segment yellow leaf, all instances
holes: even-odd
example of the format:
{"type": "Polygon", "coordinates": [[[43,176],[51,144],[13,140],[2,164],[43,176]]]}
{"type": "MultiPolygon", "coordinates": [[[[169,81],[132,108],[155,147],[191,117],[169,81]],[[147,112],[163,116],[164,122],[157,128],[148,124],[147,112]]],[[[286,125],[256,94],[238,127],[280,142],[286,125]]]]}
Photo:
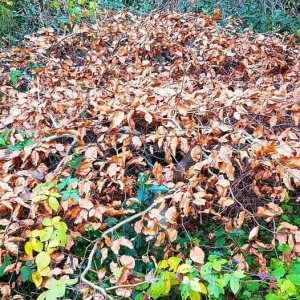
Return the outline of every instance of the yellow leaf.
{"type": "Polygon", "coordinates": [[[189,295],[191,300],[200,300],[201,298],[199,293],[195,291],[191,290],[190,289],[189,295]]]}
{"type": "Polygon", "coordinates": [[[207,294],[207,289],[205,285],[203,283],[199,282],[201,292],[200,290],[200,292],[204,294],[207,294]]]}
{"type": "Polygon", "coordinates": [[[25,252],[27,255],[32,257],[33,255],[33,250],[32,246],[30,242],[26,242],[25,247],[25,252]]]}
{"type": "Polygon", "coordinates": [[[51,261],[50,257],[49,253],[48,253],[44,251],[42,252],[40,252],[36,257],[36,263],[38,271],[41,272],[41,270],[45,269],[50,263],[50,259],[51,261]]]}
{"type": "Polygon", "coordinates": [[[56,213],[57,209],[58,211],[59,203],[56,198],[51,196],[52,197],[49,197],[48,201],[50,208],[52,208],[56,213]]]}
{"type": "Polygon", "coordinates": [[[56,248],[47,247],[46,251],[48,254],[52,254],[56,249],[56,248]]]}
{"type": "Polygon", "coordinates": [[[177,270],[178,273],[183,274],[188,273],[192,271],[193,271],[194,267],[188,264],[183,264],[179,266],[177,270]]]}
{"type": "Polygon", "coordinates": [[[48,275],[50,271],[50,267],[48,265],[47,267],[39,271],[39,273],[43,276],[47,276],[48,275]]]}
{"type": "Polygon", "coordinates": [[[37,271],[35,272],[33,272],[32,275],[32,279],[37,288],[39,288],[41,286],[42,282],[42,278],[41,274],[37,271]]]}
{"type": "Polygon", "coordinates": [[[34,237],[30,239],[31,244],[34,251],[39,252],[41,252],[43,249],[43,243],[39,241],[39,240],[34,237]]]}
{"type": "Polygon", "coordinates": [[[158,269],[164,269],[168,267],[169,265],[167,260],[163,260],[159,262],[158,269]]]}

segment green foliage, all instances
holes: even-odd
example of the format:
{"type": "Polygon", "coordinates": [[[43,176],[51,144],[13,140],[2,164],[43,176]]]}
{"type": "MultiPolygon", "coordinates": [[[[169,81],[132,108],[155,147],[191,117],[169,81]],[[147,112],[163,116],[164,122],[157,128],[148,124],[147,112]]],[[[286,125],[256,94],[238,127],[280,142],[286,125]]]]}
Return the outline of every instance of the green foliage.
{"type": "Polygon", "coordinates": [[[36,299],[39,300],[45,300],[43,299],[50,300],[55,300],[61,297],[64,297],[66,291],[66,287],[72,285],[76,284],[77,280],[78,279],[59,279],[51,278],[46,282],[45,286],[48,290],[39,295],[40,296],[36,299]]]}
{"type": "Polygon", "coordinates": [[[59,200],[64,201],[71,198],[78,202],[79,200],[79,193],[78,189],[73,188],[74,184],[77,185],[78,179],[69,177],[61,178],[59,183],[56,181],[48,182],[40,184],[33,190],[38,193],[33,199],[33,203],[38,203],[43,201],[47,202],[50,208],[56,212],[58,211],[59,205],[59,200]]]}
{"type": "Polygon", "coordinates": [[[182,299],[201,299],[201,295],[205,295],[210,299],[220,299],[221,296],[226,294],[227,289],[236,295],[240,290],[242,285],[241,280],[247,276],[241,271],[226,271],[225,267],[228,263],[228,261],[224,259],[220,259],[217,255],[210,255],[207,262],[199,269],[193,264],[191,260],[182,261],[182,259],[176,257],[172,257],[167,260],[162,260],[159,264],[155,272],[155,278],[146,293],[151,297],[155,299],[165,296],[172,295],[178,288],[182,299]]]}
{"type": "MultiPolygon", "coordinates": [[[[28,280],[30,277],[38,289],[42,285],[43,276],[47,276],[50,271],[50,265],[51,259],[50,255],[59,247],[65,247],[67,240],[67,230],[68,228],[65,222],[62,222],[60,217],[58,216],[51,219],[49,218],[44,219],[42,223],[44,227],[43,229],[36,229],[32,231],[29,239],[25,245],[25,252],[28,256],[31,261],[34,257],[35,265],[26,263],[22,268],[21,273],[21,277],[24,282],[28,280]],[[35,252],[37,254],[35,257],[35,252]]],[[[49,296],[55,292],[51,292],[44,294],[49,296]]],[[[58,284],[64,285],[60,280],[58,284]]],[[[62,292],[63,288],[62,286],[59,291],[62,292]]],[[[48,299],[55,299],[53,298],[47,298],[48,299]]],[[[64,294],[60,296],[61,298],[64,294]]]]}
{"type": "Polygon", "coordinates": [[[169,190],[166,186],[162,185],[157,185],[150,183],[148,183],[149,177],[150,179],[150,174],[144,175],[146,174],[140,173],[139,173],[136,185],[138,187],[137,192],[137,199],[143,204],[149,204],[153,199],[155,194],[160,194],[168,192],[169,190]]]}
{"type": "Polygon", "coordinates": [[[31,145],[32,143],[33,138],[30,136],[28,136],[28,133],[24,132],[12,131],[8,129],[5,129],[0,135],[0,149],[2,149],[6,148],[12,151],[20,151],[24,149],[26,147],[31,145]],[[13,138],[9,139],[12,134],[13,138]]]}
{"type": "Polygon", "coordinates": [[[68,162],[70,163],[68,163],[72,171],[76,171],[79,167],[80,164],[83,159],[84,156],[81,154],[73,154],[72,159],[72,160],[68,162]]]}
{"type": "Polygon", "coordinates": [[[5,268],[9,265],[11,264],[11,260],[10,256],[6,254],[3,259],[3,263],[0,266],[0,279],[4,274],[5,276],[5,268]]]}
{"type": "Polygon", "coordinates": [[[273,269],[270,274],[276,279],[276,283],[278,287],[278,289],[266,295],[266,300],[277,300],[298,299],[300,292],[300,261],[298,257],[297,260],[293,261],[289,269],[287,262],[279,261],[280,260],[273,259],[271,263],[271,269],[273,269]]]}

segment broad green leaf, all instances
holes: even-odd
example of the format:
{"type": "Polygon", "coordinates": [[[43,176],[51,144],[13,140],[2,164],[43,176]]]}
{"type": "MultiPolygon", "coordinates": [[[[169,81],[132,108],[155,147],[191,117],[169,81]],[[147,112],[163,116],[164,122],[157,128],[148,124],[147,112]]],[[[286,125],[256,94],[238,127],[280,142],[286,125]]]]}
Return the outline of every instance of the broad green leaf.
{"type": "Polygon", "coordinates": [[[246,276],[243,271],[234,271],[232,274],[233,277],[240,279],[245,277],[246,276]]]}
{"type": "Polygon", "coordinates": [[[46,299],[49,300],[56,300],[64,296],[66,291],[66,289],[65,285],[57,285],[55,288],[48,291],[48,294],[46,299]]]}
{"type": "Polygon", "coordinates": [[[70,192],[66,191],[64,192],[62,192],[61,201],[65,201],[70,198],[70,192]]]}
{"type": "Polygon", "coordinates": [[[49,278],[45,284],[45,286],[47,289],[51,289],[55,288],[58,284],[57,282],[59,281],[52,277],[50,278],[49,278]]]}
{"type": "Polygon", "coordinates": [[[164,281],[159,278],[153,282],[152,283],[147,293],[149,296],[155,299],[157,299],[162,296],[164,296],[166,295],[165,292],[166,289],[164,281]]]}
{"type": "Polygon", "coordinates": [[[62,284],[69,285],[73,285],[77,283],[78,279],[74,278],[75,279],[59,279],[58,282],[62,284]]]}
{"type": "Polygon", "coordinates": [[[43,220],[42,223],[43,226],[52,226],[53,224],[52,225],[52,220],[49,218],[47,218],[43,220]]]}
{"type": "Polygon", "coordinates": [[[231,276],[231,275],[227,273],[225,274],[222,276],[221,275],[220,282],[221,286],[224,287],[229,283],[231,276]]]}
{"type": "Polygon", "coordinates": [[[233,275],[230,279],[230,287],[233,293],[236,294],[237,294],[238,291],[240,287],[240,283],[238,278],[237,277],[233,277],[233,275]]]}
{"type": "MultiPolygon", "coordinates": [[[[67,237],[66,232],[60,231],[56,231],[58,230],[54,231],[51,237],[51,241],[55,241],[56,241],[60,244],[58,245],[64,247],[66,245],[67,237]]],[[[54,247],[50,245],[51,242],[49,244],[50,247],[54,247]]]]}
{"type": "Polygon", "coordinates": [[[280,287],[281,292],[283,293],[287,292],[289,294],[294,294],[296,293],[296,289],[295,285],[291,281],[287,279],[286,281],[285,279],[280,287]]]}
{"type": "Polygon", "coordinates": [[[70,194],[70,198],[74,199],[76,202],[79,202],[80,196],[79,198],[78,192],[73,192],[70,194]]]}
{"type": "Polygon", "coordinates": [[[40,231],[40,238],[41,242],[44,242],[49,240],[52,234],[54,229],[53,229],[52,225],[51,227],[46,227],[40,231]]]}
{"type": "Polygon", "coordinates": [[[56,216],[54,217],[53,217],[51,221],[52,225],[54,225],[59,222],[60,222],[61,218],[60,216],[56,216]]]}
{"type": "Polygon", "coordinates": [[[300,284],[300,274],[290,274],[285,277],[292,282],[294,284],[299,286],[300,284]]]}
{"type": "Polygon", "coordinates": [[[194,270],[194,267],[188,264],[184,264],[180,265],[177,269],[177,273],[184,274],[191,272],[194,270]]]}
{"type": "Polygon", "coordinates": [[[56,212],[57,212],[59,205],[59,203],[55,197],[49,197],[48,202],[51,209],[52,209],[56,212]]]}
{"type": "Polygon", "coordinates": [[[48,293],[48,291],[46,291],[44,292],[38,296],[37,300],[42,300],[46,299],[46,297],[48,293]]]}
{"type": "Polygon", "coordinates": [[[35,272],[33,272],[32,275],[32,280],[38,289],[41,286],[42,282],[42,278],[41,274],[37,271],[35,272]]]}
{"type": "Polygon", "coordinates": [[[54,226],[59,232],[67,232],[68,227],[67,226],[65,222],[57,222],[59,223],[55,223],[54,226]]]}
{"type": "Polygon", "coordinates": [[[290,274],[299,274],[300,272],[300,264],[298,263],[292,263],[291,270],[290,269],[290,274]]]}
{"type": "Polygon", "coordinates": [[[26,282],[30,277],[32,273],[31,269],[27,266],[22,266],[21,271],[21,278],[23,282],[26,282]]]}
{"type": "Polygon", "coordinates": [[[47,252],[43,251],[39,253],[38,254],[36,257],[36,262],[35,260],[37,267],[38,271],[40,271],[44,269],[48,266],[49,266],[50,262],[51,261],[50,256],[47,252]]]}
{"type": "Polygon", "coordinates": [[[34,202],[32,203],[38,203],[36,202],[44,201],[48,199],[48,196],[43,194],[41,194],[36,196],[35,196],[32,201],[34,202]]]}
{"type": "Polygon", "coordinates": [[[266,295],[266,300],[281,300],[282,298],[274,294],[270,294],[266,295]]]}
{"type": "Polygon", "coordinates": [[[221,271],[222,267],[222,263],[221,265],[220,261],[216,260],[215,259],[212,263],[212,268],[217,271],[221,271]]]}
{"type": "Polygon", "coordinates": [[[273,276],[277,278],[280,278],[284,276],[286,272],[285,268],[281,267],[278,267],[278,268],[272,271],[271,274],[273,276]]]}

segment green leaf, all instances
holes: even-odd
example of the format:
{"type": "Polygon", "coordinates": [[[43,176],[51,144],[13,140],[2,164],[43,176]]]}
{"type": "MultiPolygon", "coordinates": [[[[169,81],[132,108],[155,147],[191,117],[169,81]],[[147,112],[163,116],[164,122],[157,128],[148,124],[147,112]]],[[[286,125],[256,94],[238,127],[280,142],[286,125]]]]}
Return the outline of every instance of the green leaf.
{"type": "Polygon", "coordinates": [[[177,269],[177,273],[182,274],[184,274],[192,272],[194,269],[194,267],[188,264],[184,264],[180,265],[177,269]]]}
{"type": "Polygon", "coordinates": [[[37,300],[42,300],[46,299],[46,297],[48,293],[48,291],[46,291],[44,292],[38,296],[37,300]]]}
{"type": "Polygon", "coordinates": [[[79,202],[79,198],[80,199],[77,191],[76,193],[72,192],[70,195],[70,198],[74,199],[76,202],[79,202]]]}
{"type": "Polygon", "coordinates": [[[240,287],[240,283],[238,278],[237,277],[233,277],[233,275],[230,279],[230,287],[233,293],[236,294],[237,294],[238,291],[240,287]]]}
{"type": "Polygon", "coordinates": [[[245,277],[246,276],[243,271],[234,271],[232,274],[233,277],[240,279],[245,277]]]}
{"type": "Polygon", "coordinates": [[[284,276],[286,272],[285,268],[281,267],[278,267],[278,268],[272,271],[271,274],[273,276],[277,278],[280,278],[284,276]]]}
{"type": "Polygon", "coordinates": [[[54,197],[49,197],[48,202],[51,209],[52,209],[56,212],[57,212],[59,205],[59,204],[58,200],[54,197]]]}
{"type": "Polygon", "coordinates": [[[50,239],[53,232],[53,227],[51,226],[47,227],[43,228],[45,229],[40,230],[40,241],[43,242],[48,241],[50,239]]]}
{"type": "Polygon", "coordinates": [[[27,266],[22,266],[21,271],[21,278],[23,282],[24,282],[28,281],[32,273],[31,269],[27,266]]]}
{"type": "Polygon", "coordinates": [[[49,218],[47,218],[43,220],[42,223],[43,226],[52,226],[53,224],[51,219],[49,218]]]}
{"type": "Polygon", "coordinates": [[[67,226],[65,222],[57,222],[59,223],[55,223],[54,226],[59,232],[63,232],[63,233],[67,232],[68,227],[67,226]]]}
{"type": "Polygon", "coordinates": [[[166,286],[164,280],[163,281],[160,277],[153,282],[152,283],[147,293],[149,296],[155,299],[157,299],[162,296],[165,296],[166,294],[166,286]]]}
{"type": "Polygon", "coordinates": [[[300,264],[298,263],[292,263],[291,270],[290,269],[290,274],[299,274],[300,272],[300,264]]]}
{"type": "Polygon", "coordinates": [[[178,266],[182,259],[177,257],[171,257],[168,259],[169,269],[169,270],[174,272],[176,271],[178,266]]]}
{"type": "Polygon", "coordinates": [[[300,274],[290,274],[285,277],[292,282],[294,284],[299,286],[300,284],[300,274]]]}
{"type": "Polygon", "coordinates": [[[64,247],[66,245],[67,237],[66,233],[62,231],[57,231],[57,230],[52,234],[51,241],[55,241],[58,242],[58,245],[64,247]]]}
{"type": "Polygon", "coordinates": [[[163,185],[154,185],[152,186],[147,190],[150,191],[156,194],[160,194],[165,193],[169,191],[169,188],[163,185]]]}
{"type": "Polygon", "coordinates": [[[43,251],[39,253],[38,254],[36,257],[36,262],[35,260],[37,267],[38,271],[40,271],[44,269],[48,266],[49,266],[50,262],[51,261],[50,256],[47,252],[43,251]]]}
{"type": "Polygon", "coordinates": [[[221,271],[222,267],[222,263],[221,265],[220,261],[216,260],[215,259],[212,263],[212,268],[217,271],[221,271]]]}
{"type": "Polygon", "coordinates": [[[70,192],[66,191],[65,190],[62,194],[61,201],[65,201],[70,198],[70,192]]]}
{"type": "Polygon", "coordinates": [[[270,294],[266,295],[266,300],[281,300],[282,298],[274,294],[270,294]]]}

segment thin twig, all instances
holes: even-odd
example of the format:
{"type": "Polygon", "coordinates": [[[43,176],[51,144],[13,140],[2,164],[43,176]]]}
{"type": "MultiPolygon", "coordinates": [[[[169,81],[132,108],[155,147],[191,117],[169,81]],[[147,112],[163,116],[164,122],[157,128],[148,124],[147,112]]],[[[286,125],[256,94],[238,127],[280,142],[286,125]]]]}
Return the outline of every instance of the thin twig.
{"type": "MultiPolygon", "coordinates": [[[[85,278],[86,273],[91,270],[92,261],[96,252],[98,247],[98,243],[106,236],[109,234],[111,234],[119,228],[128,223],[142,216],[147,212],[154,208],[155,206],[159,204],[159,202],[154,202],[146,209],[124,220],[112,227],[103,232],[101,236],[94,241],[94,245],[88,258],[88,262],[86,267],[82,273],[80,277],[81,281],[87,284],[94,289],[100,292],[105,299],[114,299],[108,295],[105,288],[100,287],[85,278]]],[[[173,196],[175,194],[173,194],[163,197],[163,199],[167,199],[173,196]]],[[[119,286],[115,287],[119,289],[119,286]]],[[[111,289],[113,288],[108,288],[111,289]]]]}

